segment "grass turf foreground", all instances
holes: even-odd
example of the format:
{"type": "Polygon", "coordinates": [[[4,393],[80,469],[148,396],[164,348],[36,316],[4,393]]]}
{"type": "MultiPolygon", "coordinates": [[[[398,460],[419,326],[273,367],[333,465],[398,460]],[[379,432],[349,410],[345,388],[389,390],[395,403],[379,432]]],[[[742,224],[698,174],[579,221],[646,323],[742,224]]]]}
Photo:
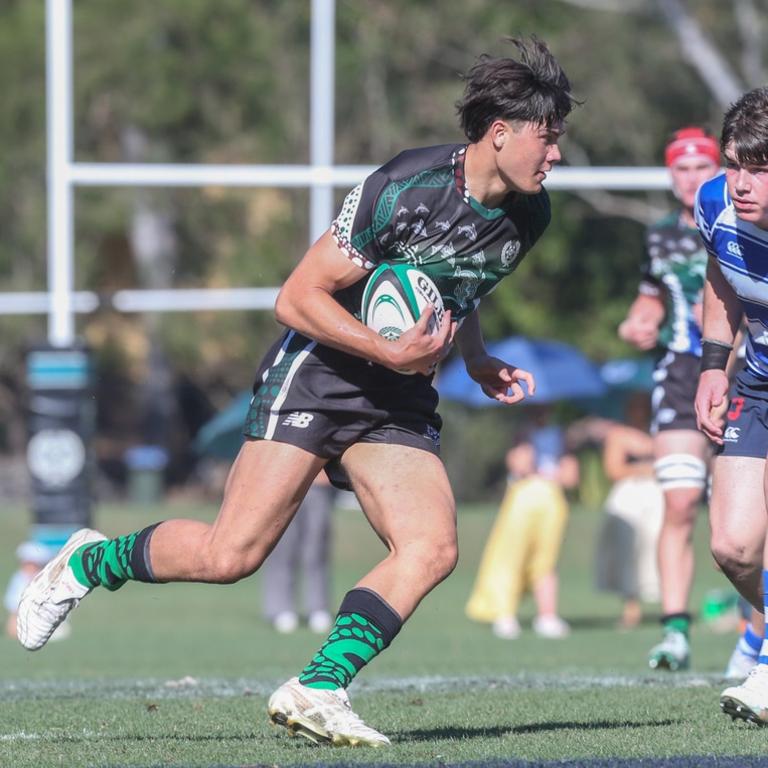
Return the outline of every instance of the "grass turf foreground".
{"type": "MultiPolygon", "coordinates": [[[[645,666],[646,653],[660,633],[653,620],[632,633],[620,634],[614,630],[618,601],[592,590],[592,561],[598,514],[577,509],[572,516],[562,560],[562,611],[575,630],[566,641],[540,641],[528,630],[532,610],[528,604],[521,617],[525,630],[519,641],[498,641],[485,627],[466,621],[462,612],[494,511],[487,508],[460,513],[462,561],[455,574],[428,598],[389,650],[354,682],[350,692],[356,712],[391,738],[394,746],[383,750],[319,747],[268,725],[265,702],[273,689],[303,666],[322,640],[304,629],[290,636],[276,636],[259,617],[259,577],[226,588],[200,585],[130,585],[116,593],[94,592],[74,614],[72,638],[31,654],[10,640],[0,640],[0,767],[97,766],[353,766],[418,765],[441,766],[615,766],[768,767],[768,730],[729,720],[718,711],[718,696],[725,684],[721,673],[736,636],[693,627],[693,671],[681,674],[651,673],[645,666]]],[[[337,600],[382,551],[358,513],[339,511],[336,519],[335,580],[337,600]]],[[[103,509],[98,525],[108,534],[133,530],[172,513],[210,517],[212,509],[103,509]]],[[[25,514],[0,512],[0,579],[11,575],[14,548],[26,530],[25,514]]],[[[699,565],[693,603],[696,607],[707,589],[724,586],[722,577],[707,564],[704,520],[697,530],[699,565]]]]}
{"type": "Polygon", "coordinates": [[[353,699],[363,716],[393,738],[393,746],[383,750],[319,747],[267,725],[263,702],[271,687],[255,681],[183,681],[135,684],[112,682],[22,684],[6,685],[0,690],[3,714],[0,761],[3,766],[148,766],[339,765],[527,766],[531,765],[588,766],[768,766],[768,757],[756,757],[765,751],[766,730],[731,721],[713,711],[719,682],[692,676],[664,680],[523,676],[505,679],[395,680],[356,686],[353,699]]]}

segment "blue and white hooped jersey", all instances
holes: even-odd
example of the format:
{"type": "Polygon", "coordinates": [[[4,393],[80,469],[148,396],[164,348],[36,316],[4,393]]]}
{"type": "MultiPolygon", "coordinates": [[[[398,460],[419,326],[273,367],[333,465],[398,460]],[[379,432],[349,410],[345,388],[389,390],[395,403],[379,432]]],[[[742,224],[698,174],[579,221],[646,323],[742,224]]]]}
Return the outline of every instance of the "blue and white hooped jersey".
{"type": "Polygon", "coordinates": [[[758,377],[768,380],[768,232],[751,223],[740,220],[737,216],[727,190],[725,175],[722,174],[704,183],[698,191],[695,210],[696,222],[707,250],[717,261],[723,275],[741,301],[748,327],[746,355],[746,368],[758,377]]]}

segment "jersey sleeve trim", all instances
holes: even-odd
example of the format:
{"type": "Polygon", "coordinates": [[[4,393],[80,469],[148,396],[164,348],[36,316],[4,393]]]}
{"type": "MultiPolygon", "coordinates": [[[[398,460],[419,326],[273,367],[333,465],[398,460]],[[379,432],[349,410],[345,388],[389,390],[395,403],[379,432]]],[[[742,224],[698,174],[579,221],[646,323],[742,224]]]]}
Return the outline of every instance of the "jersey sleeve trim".
{"type": "Polygon", "coordinates": [[[358,267],[371,271],[376,265],[352,244],[352,230],[362,195],[363,182],[354,188],[346,197],[337,218],[332,222],[331,229],[332,236],[337,245],[344,255],[358,267]]]}
{"type": "Polygon", "coordinates": [[[728,208],[730,201],[724,174],[720,174],[701,185],[697,192],[694,207],[694,218],[702,240],[708,253],[717,258],[717,254],[714,249],[712,240],[715,227],[724,210],[728,208]]]}
{"type": "Polygon", "coordinates": [[[656,282],[652,282],[648,279],[643,279],[638,286],[638,293],[646,296],[659,297],[662,293],[660,285],[656,282]]]}

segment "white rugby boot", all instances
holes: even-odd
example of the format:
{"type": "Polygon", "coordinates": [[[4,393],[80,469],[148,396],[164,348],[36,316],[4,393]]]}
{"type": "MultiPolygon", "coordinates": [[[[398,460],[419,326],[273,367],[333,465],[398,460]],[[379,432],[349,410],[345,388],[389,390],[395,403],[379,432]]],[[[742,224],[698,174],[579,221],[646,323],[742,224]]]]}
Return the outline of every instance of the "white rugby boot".
{"type": "Polygon", "coordinates": [[[66,617],[91,590],[78,582],[69,566],[69,559],[76,550],[85,544],[98,542],[107,539],[102,533],[89,529],[81,529],[72,535],[56,556],[37,574],[23,592],[19,603],[17,617],[17,636],[20,643],[28,650],[35,651],[43,647],[66,617]]]}
{"type": "Polygon", "coordinates": [[[768,665],[758,663],[750,672],[747,678],[741,685],[730,687],[724,690],[720,697],[720,707],[725,714],[730,715],[732,719],[740,719],[762,725],[768,724],[768,665]]]}
{"type": "Polygon", "coordinates": [[[753,655],[746,653],[740,646],[741,640],[734,649],[729,659],[725,672],[725,678],[744,680],[758,662],[757,655],[753,655]]]}
{"type": "Polygon", "coordinates": [[[690,663],[690,645],[685,633],[672,629],[667,629],[661,642],[652,648],[649,653],[648,664],[651,669],[667,669],[671,671],[679,671],[687,669],[690,663]]]}
{"type": "Polygon", "coordinates": [[[342,688],[331,690],[309,688],[299,683],[298,677],[293,677],[274,692],[268,701],[268,713],[272,723],[285,727],[291,736],[300,735],[316,743],[328,743],[337,745],[381,747],[391,745],[388,738],[367,725],[352,710],[346,691],[342,688]]]}

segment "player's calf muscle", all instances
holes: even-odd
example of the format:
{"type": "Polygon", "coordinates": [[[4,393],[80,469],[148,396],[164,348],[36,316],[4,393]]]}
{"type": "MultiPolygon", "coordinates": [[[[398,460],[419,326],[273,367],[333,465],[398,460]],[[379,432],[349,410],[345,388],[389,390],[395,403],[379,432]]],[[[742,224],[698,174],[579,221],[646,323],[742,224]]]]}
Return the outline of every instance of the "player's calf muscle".
{"type": "Polygon", "coordinates": [[[227,544],[221,536],[217,536],[214,526],[196,521],[174,520],[158,526],[150,546],[150,560],[155,578],[159,581],[194,581],[225,584],[234,583],[254,572],[266,556],[268,550],[262,547],[245,550],[227,544]]]}

